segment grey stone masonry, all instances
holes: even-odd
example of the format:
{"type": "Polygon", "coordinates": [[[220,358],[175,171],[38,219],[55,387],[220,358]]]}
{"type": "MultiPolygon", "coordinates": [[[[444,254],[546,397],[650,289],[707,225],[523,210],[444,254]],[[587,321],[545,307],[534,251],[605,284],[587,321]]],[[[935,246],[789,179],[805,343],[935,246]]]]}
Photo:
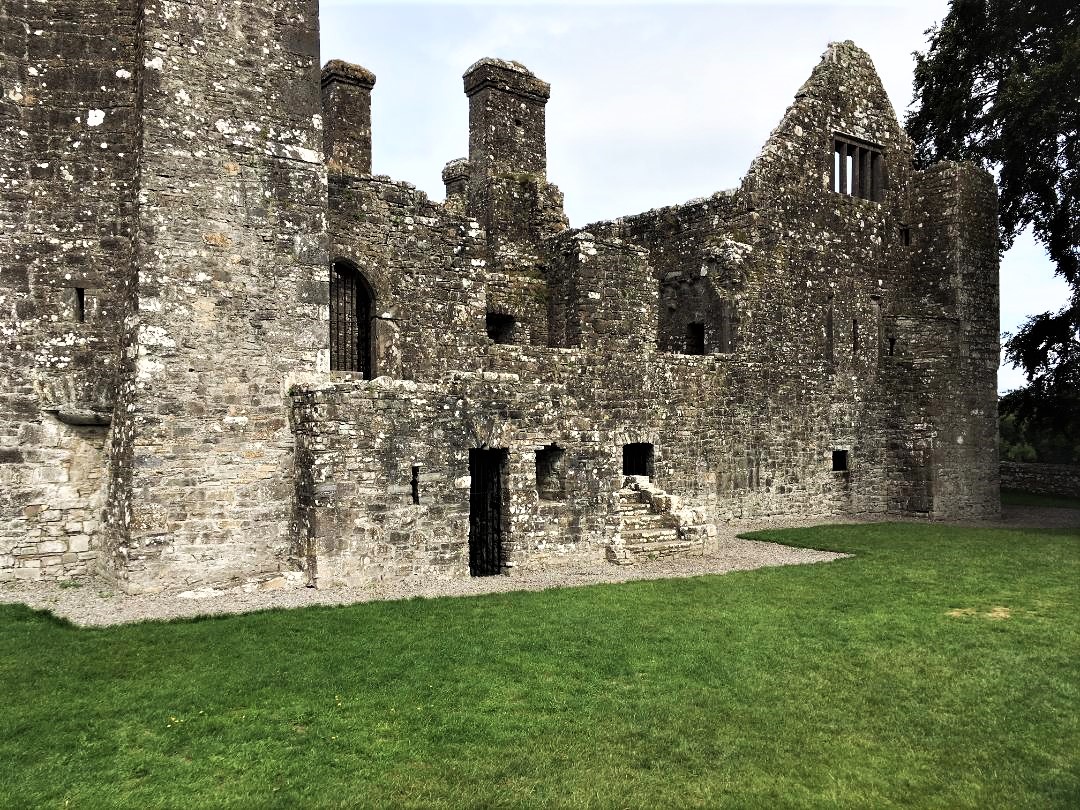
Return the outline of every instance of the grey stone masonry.
{"type": "Polygon", "coordinates": [[[1037,494],[1066,496],[1080,498],[1080,466],[1072,465],[1059,465],[1028,463],[1002,462],[1000,466],[1001,488],[1037,494]]]}
{"type": "Polygon", "coordinates": [[[630,565],[642,557],[699,553],[716,543],[717,524],[737,518],[864,513],[952,518],[996,517],[999,470],[996,445],[997,259],[994,186],[970,164],[943,164],[920,172],[868,56],[849,42],[831,44],[737,189],[675,206],[570,229],[558,188],[548,181],[545,129],[550,86],[518,62],[481,58],[463,75],[469,113],[469,156],[447,162],[445,202],[372,171],[371,70],[337,60],[320,69],[317,0],[216,0],[196,4],[157,0],[3,0],[0,317],[0,579],[58,579],[97,571],[128,591],[156,591],[299,570],[315,586],[411,576],[446,578],[499,574],[587,559],[630,565]]]}

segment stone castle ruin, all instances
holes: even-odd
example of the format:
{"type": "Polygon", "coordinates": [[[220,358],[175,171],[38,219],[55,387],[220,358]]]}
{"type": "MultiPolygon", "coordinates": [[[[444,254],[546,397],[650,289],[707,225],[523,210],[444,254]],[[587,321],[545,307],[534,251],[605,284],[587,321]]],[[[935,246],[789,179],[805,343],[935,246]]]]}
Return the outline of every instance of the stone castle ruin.
{"type": "Polygon", "coordinates": [[[445,165],[446,202],[372,172],[370,98],[376,78],[364,68],[332,60],[320,72],[317,0],[94,0],[3,0],[0,200],[0,580],[64,578],[97,571],[136,593],[297,570],[319,584],[408,576],[479,577],[562,560],[609,559],[613,564],[707,548],[721,522],[750,517],[861,514],[985,519],[998,513],[996,385],[998,359],[996,198],[992,178],[968,165],[946,163],[916,171],[911,149],[868,57],[850,42],[831,44],[736,190],[607,222],[571,229],[546,171],[545,112],[550,86],[518,63],[482,58],[463,75],[469,110],[469,156],[445,165]]]}

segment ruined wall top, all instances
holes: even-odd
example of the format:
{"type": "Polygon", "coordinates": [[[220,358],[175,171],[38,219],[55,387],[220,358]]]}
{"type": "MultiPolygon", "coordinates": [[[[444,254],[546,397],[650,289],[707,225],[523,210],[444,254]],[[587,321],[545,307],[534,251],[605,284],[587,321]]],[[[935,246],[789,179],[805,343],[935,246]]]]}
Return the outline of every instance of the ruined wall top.
{"type": "Polygon", "coordinates": [[[489,87],[521,96],[543,103],[550,99],[550,84],[540,79],[521,63],[490,57],[486,57],[479,60],[467,69],[463,76],[466,96],[471,96],[489,87]]]}
{"type": "Polygon", "coordinates": [[[328,61],[322,69],[321,80],[323,85],[333,81],[340,81],[345,83],[358,85],[370,90],[374,87],[376,80],[375,74],[366,68],[356,64],[347,62],[343,60],[336,59],[328,61]]]}

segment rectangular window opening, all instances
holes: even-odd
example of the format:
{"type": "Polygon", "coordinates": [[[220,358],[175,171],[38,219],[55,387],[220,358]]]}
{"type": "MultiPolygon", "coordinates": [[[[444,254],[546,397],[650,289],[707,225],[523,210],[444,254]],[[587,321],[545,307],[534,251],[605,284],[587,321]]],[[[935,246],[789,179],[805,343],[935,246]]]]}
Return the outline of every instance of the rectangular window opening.
{"type": "Polygon", "coordinates": [[[903,225],[899,229],[899,238],[902,245],[907,246],[911,246],[911,230],[909,226],[903,225]]]}
{"type": "Polygon", "coordinates": [[[853,353],[857,353],[860,347],[859,332],[859,327],[858,318],[852,320],[852,347],[853,353]]]}
{"type": "Polygon", "coordinates": [[[413,465],[411,469],[411,495],[413,505],[420,505],[420,471],[421,467],[418,465],[413,465]]]}
{"type": "Polygon", "coordinates": [[[833,140],[833,175],[831,185],[833,192],[878,202],[883,200],[884,179],[884,166],[880,147],[845,136],[836,135],[833,140]]]}
{"type": "Polygon", "coordinates": [[[832,452],[832,472],[847,472],[849,469],[849,450],[838,450],[834,449],[832,452]]]}
{"type": "Polygon", "coordinates": [[[891,357],[895,356],[895,349],[897,340],[896,337],[890,336],[888,339],[888,356],[891,357]]]}
{"type": "Polygon", "coordinates": [[[692,322],[687,324],[686,345],[686,354],[693,355],[705,355],[705,324],[702,322],[692,322]]]}
{"type": "Polygon", "coordinates": [[[546,501],[560,501],[565,500],[565,465],[564,461],[565,453],[564,449],[552,444],[537,450],[536,455],[536,481],[537,491],[540,499],[546,501]]]}
{"type": "Polygon", "coordinates": [[[516,320],[512,315],[506,314],[489,312],[486,317],[486,329],[489,338],[496,344],[513,344],[515,336],[516,320]]]}
{"type": "Polygon", "coordinates": [[[75,320],[80,323],[84,323],[86,318],[85,295],[85,288],[79,288],[74,288],[75,296],[74,300],[75,306],[75,320]]]}

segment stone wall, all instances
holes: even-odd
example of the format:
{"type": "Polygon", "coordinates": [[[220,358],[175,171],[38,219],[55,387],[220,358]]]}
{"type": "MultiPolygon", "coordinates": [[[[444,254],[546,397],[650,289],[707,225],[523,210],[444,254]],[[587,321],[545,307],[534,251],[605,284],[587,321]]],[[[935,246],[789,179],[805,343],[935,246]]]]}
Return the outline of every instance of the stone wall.
{"type": "Polygon", "coordinates": [[[992,182],[970,166],[945,164],[920,173],[868,57],[848,42],[832,45],[735,191],[571,231],[546,166],[546,83],[517,63],[482,58],[463,76],[470,121],[469,157],[446,164],[447,202],[436,203],[407,183],[372,174],[370,99],[376,77],[358,66],[333,61],[319,73],[317,0],[106,1],[7,0],[3,6],[5,122],[0,283],[4,352],[0,358],[0,577],[59,577],[98,568],[131,592],[183,587],[301,566],[318,582],[468,574],[473,491],[469,460],[477,449],[505,450],[505,564],[511,569],[622,552],[622,506],[649,501],[693,548],[711,523],[752,516],[921,513],[933,518],[996,515],[996,241],[992,182]],[[651,477],[625,498],[628,470],[651,477]]]}
{"type": "Polygon", "coordinates": [[[317,0],[213,0],[197,4],[145,0],[140,35],[140,101],[142,114],[139,225],[136,253],[139,272],[126,340],[127,364],[120,391],[125,421],[117,425],[111,526],[106,549],[112,574],[130,591],[144,591],[191,581],[222,580],[277,569],[286,563],[292,506],[293,439],[288,425],[287,390],[298,380],[328,366],[328,259],[326,233],[326,176],[322,149],[317,0]]]}
{"type": "Polygon", "coordinates": [[[1000,488],[1037,494],[1056,495],[1080,498],[1080,467],[1073,465],[1055,465],[1030,463],[1000,462],[1000,488]]]}
{"type": "Polygon", "coordinates": [[[508,545],[511,567],[598,555],[619,542],[617,507],[624,444],[652,444],[652,485],[712,522],[763,515],[923,513],[931,517],[992,516],[998,507],[985,495],[996,470],[993,411],[994,376],[986,360],[998,326],[985,312],[996,299],[992,185],[968,166],[946,166],[922,176],[912,169],[910,149],[866,55],[849,44],[834,45],[799,94],[739,190],[573,231],[547,227],[548,210],[488,192],[509,175],[543,171],[541,117],[507,123],[518,109],[539,115],[547,90],[523,67],[483,60],[466,74],[467,91],[476,87],[476,70],[488,70],[486,103],[471,94],[471,159],[447,165],[448,203],[439,206],[406,185],[341,171],[331,181],[331,250],[359,266],[377,293],[379,318],[392,316],[401,381],[339,382],[304,388],[294,401],[302,479],[297,499],[304,517],[295,552],[320,577],[357,581],[410,574],[454,576],[468,573],[469,449],[500,446],[508,451],[508,545]],[[878,185],[862,196],[835,192],[830,164],[838,131],[856,143],[876,144],[878,185]],[[555,446],[566,466],[566,502],[547,503],[535,453],[555,446]],[[512,315],[518,328],[507,342],[484,334],[486,314],[512,315]],[[433,491],[414,505],[410,477],[415,467],[433,491]],[[965,390],[958,398],[942,393],[953,385],[965,390]],[[701,332],[692,346],[690,324],[701,332]]]}
{"type": "Polygon", "coordinates": [[[131,272],[138,119],[135,86],[137,3],[133,0],[5,0],[0,6],[0,85],[0,257],[0,578],[64,578],[93,571],[107,473],[106,432],[112,410],[125,298],[131,272]]]}

